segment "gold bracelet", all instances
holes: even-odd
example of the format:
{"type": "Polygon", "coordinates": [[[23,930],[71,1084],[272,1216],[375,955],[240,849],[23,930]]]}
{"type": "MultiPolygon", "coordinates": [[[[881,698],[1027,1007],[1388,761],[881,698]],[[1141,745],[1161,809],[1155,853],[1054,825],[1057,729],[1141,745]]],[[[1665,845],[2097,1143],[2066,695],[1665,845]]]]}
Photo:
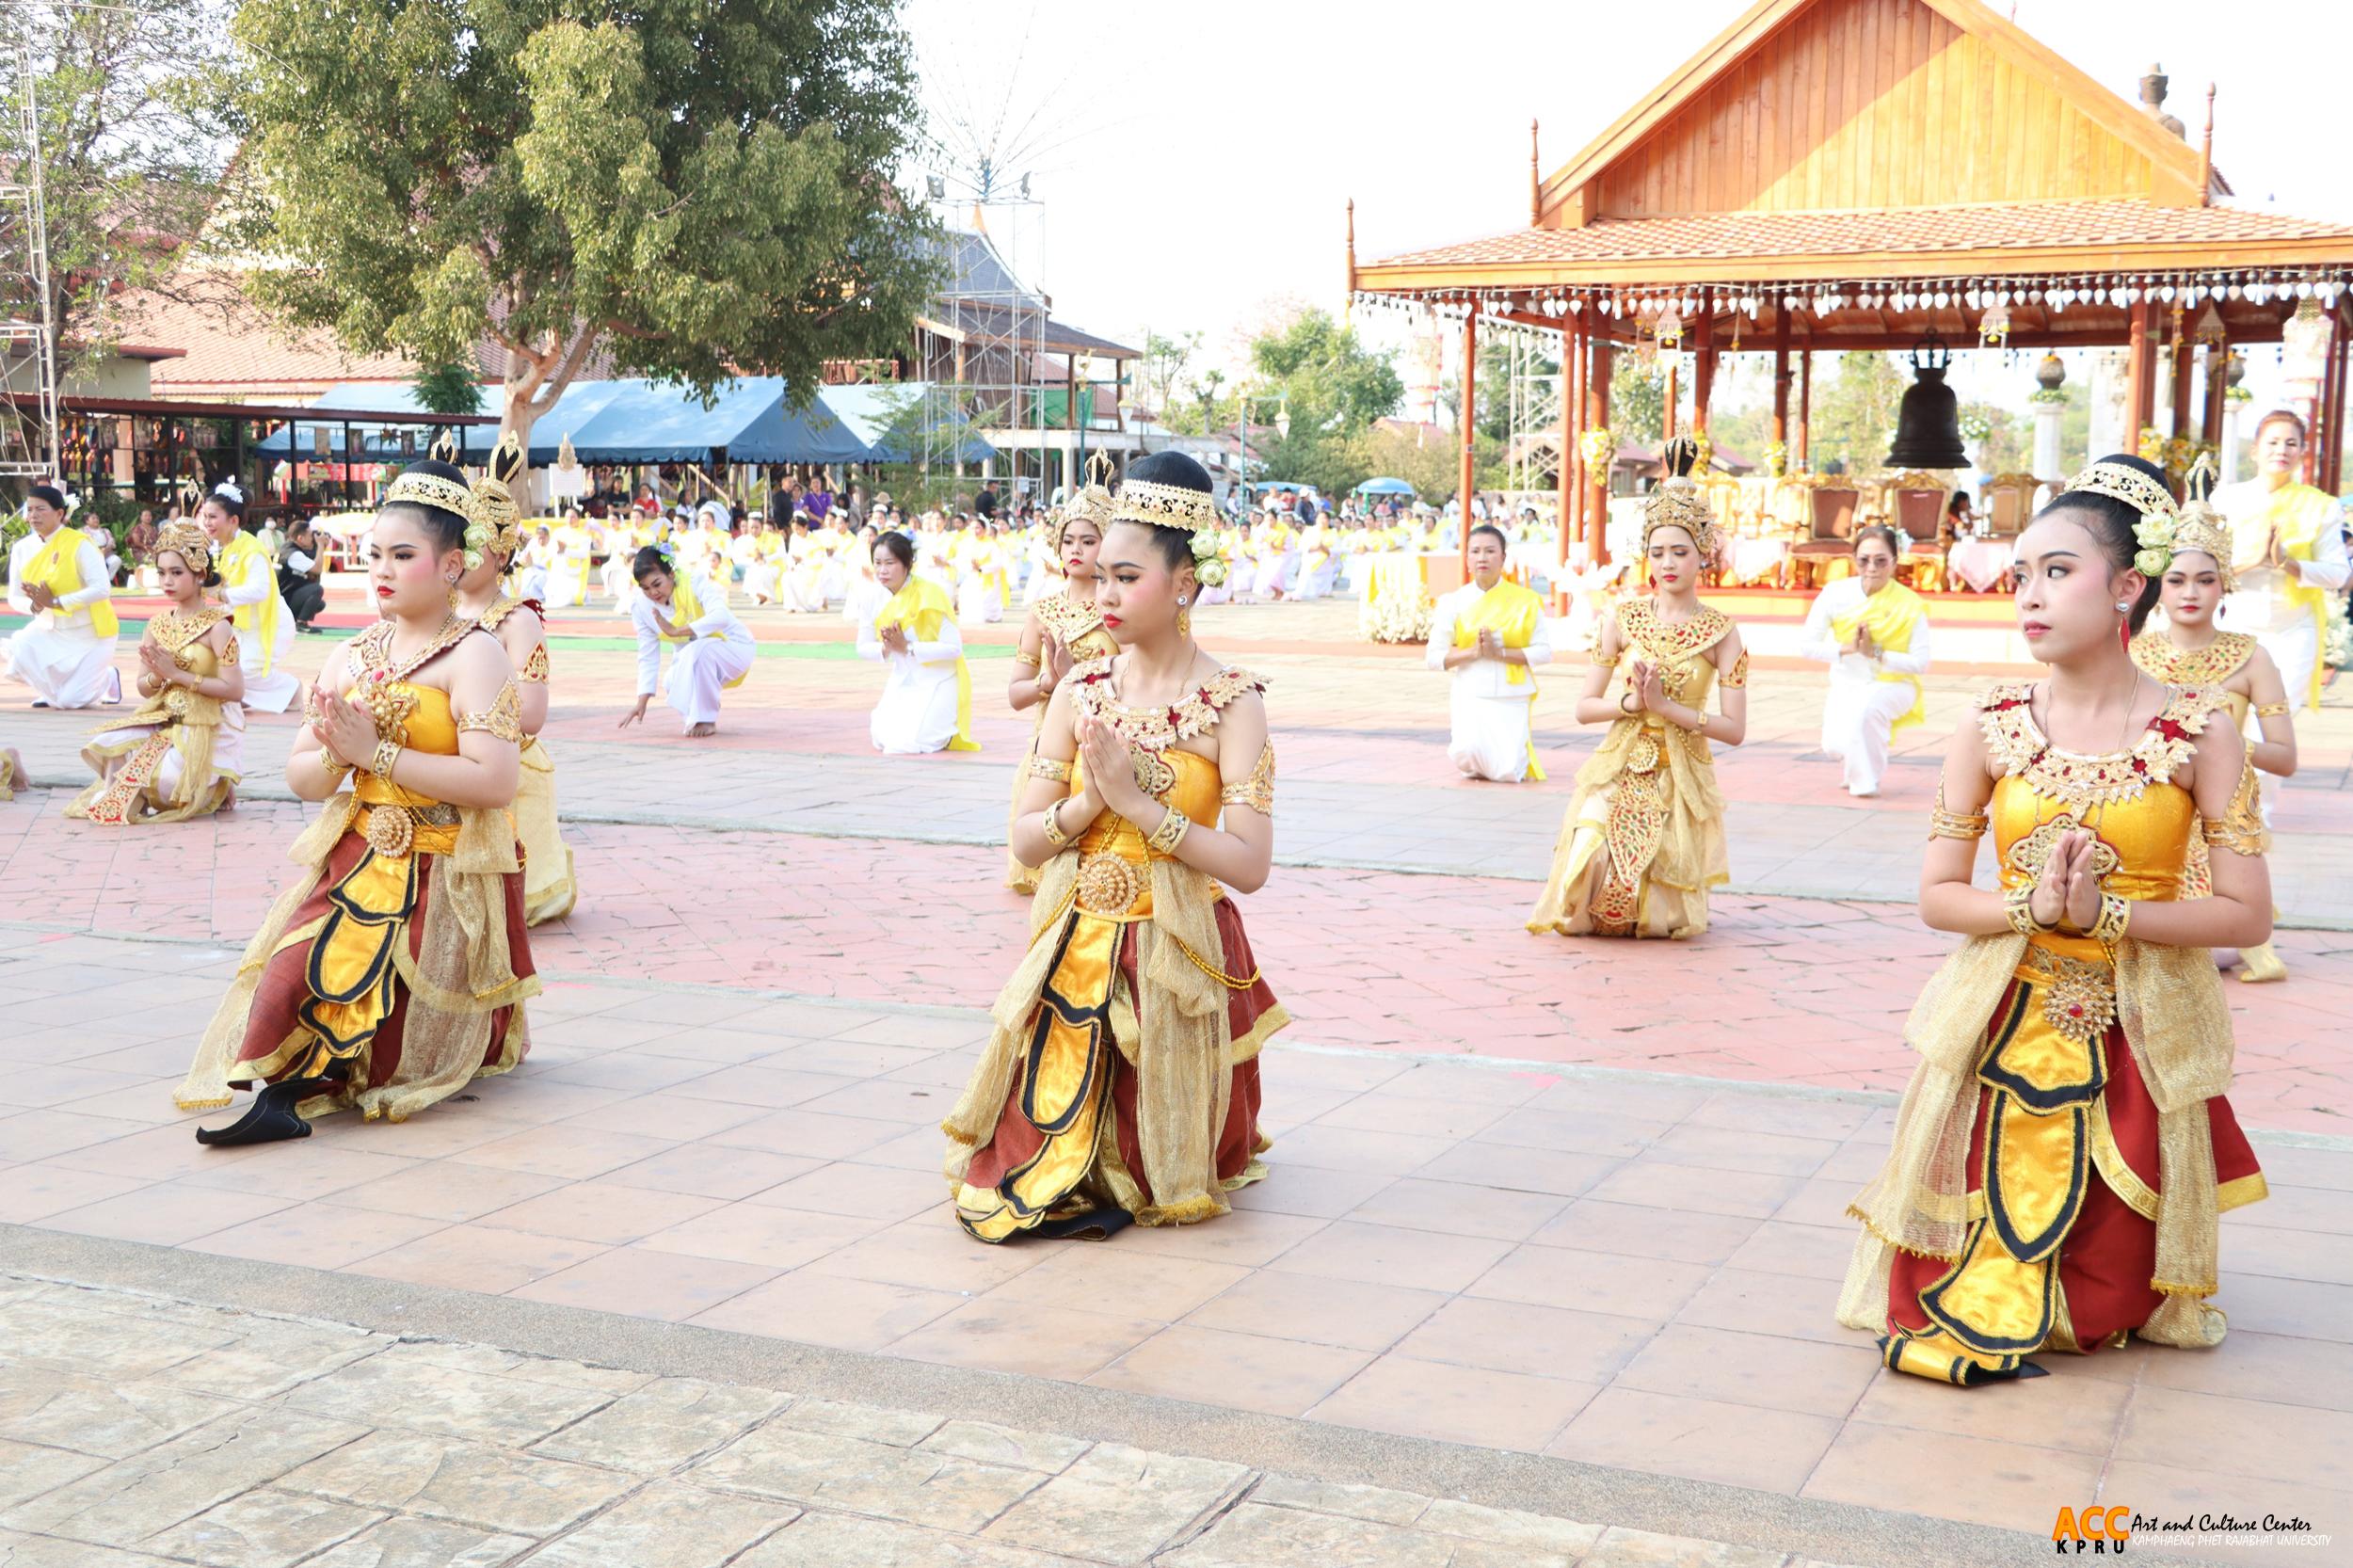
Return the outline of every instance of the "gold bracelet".
{"type": "Polygon", "coordinates": [[[1035,668],[1042,666],[1040,659],[1032,655],[1017,652],[1014,657],[1015,663],[1035,668]]]}
{"type": "Polygon", "coordinates": [[[2286,701],[2255,705],[2253,712],[2256,717],[2281,716],[2288,714],[2291,711],[2291,705],[2286,701]]]}
{"type": "Polygon", "coordinates": [[[2132,901],[2115,893],[2102,893],[2100,915],[2089,935],[2106,948],[2112,949],[2115,945],[2124,939],[2131,916],[2132,901]]]}
{"type": "Polygon", "coordinates": [[[1026,770],[1028,776],[1056,782],[1068,783],[1073,776],[1072,763],[1043,756],[1033,756],[1028,762],[1026,770]]]}
{"type": "Polygon", "coordinates": [[[2031,884],[2020,884],[2008,889],[2005,894],[2005,912],[2010,928],[2020,935],[2030,937],[2047,933],[2051,928],[2041,923],[2032,913],[2031,901],[2035,888],[2031,884]]]}
{"type": "Polygon", "coordinates": [[[369,771],[383,780],[390,782],[397,760],[403,749],[399,744],[387,740],[380,740],[375,749],[369,771]]]}
{"type": "Polygon", "coordinates": [[[344,775],[352,771],[354,765],[323,749],[318,754],[323,769],[329,777],[340,779],[344,775]]]}
{"type": "Polygon", "coordinates": [[[1047,808],[1042,819],[1043,831],[1049,844],[1058,850],[1067,846],[1070,840],[1068,836],[1061,826],[1058,818],[1061,801],[1057,801],[1047,808]]]}
{"type": "Polygon", "coordinates": [[[1192,822],[1183,812],[1170,806],[1160,824],[1146,839],[1145,844],[1148,851],[1171,856],[1192,826],[1192,822]]]}

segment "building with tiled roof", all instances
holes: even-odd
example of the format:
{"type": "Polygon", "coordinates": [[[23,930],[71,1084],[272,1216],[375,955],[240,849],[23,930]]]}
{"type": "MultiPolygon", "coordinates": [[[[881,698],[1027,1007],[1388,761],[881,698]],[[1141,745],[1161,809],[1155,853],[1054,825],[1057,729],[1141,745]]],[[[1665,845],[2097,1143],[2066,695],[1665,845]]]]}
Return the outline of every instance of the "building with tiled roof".
{"type": "MultiPolygon", "coordinates": [[[[1608,425],[1612,355],[1631,347],[1689,352],[1697,427],[1704,430],[1719,355],[1768,351],[1774,360],[1773,443],[1800,467],[1805,462],[1807,392],[1815,350],[1905,348],[1933,335],[1962,346],[2128,348],[2128,427],[2152,425],[2160,365],[2171,376],[2172,436],[2218,439],[2232,348],[2284,341],[2310,357],[2314,483],[2335,486],[2345,410],[2353,225],[2220,205],[2232,189],[2212,168],[2210,117],[2196,146],[2163,107],[2166,78],[2153,67],[2137,106],[2101,85],[1978,0],[1755,0],[1714,39],[1635,103],[1569,163],[1545,176],[1531,143],[1527,223],[1503,232],[1361,263],[1349,238],[1348,283],[1359,306],[1401,308],[1460,325],[1466,366],[1484,321],[1560,334],[1567,387],[1559,436],[1562,552],[1576,540],[1601,553],[1605,473],[1582,473],[1580,435],[1608,425]]],[[[1469,490],[1473,454],[1463,434],[1463,489],[1469,490]]]]}

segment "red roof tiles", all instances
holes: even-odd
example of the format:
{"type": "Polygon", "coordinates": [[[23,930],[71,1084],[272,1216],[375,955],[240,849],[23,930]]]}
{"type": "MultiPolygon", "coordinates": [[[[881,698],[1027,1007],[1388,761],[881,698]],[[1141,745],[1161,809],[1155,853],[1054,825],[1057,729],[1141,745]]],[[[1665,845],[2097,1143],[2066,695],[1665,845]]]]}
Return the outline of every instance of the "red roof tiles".
{"type": "Polygon", "coordinates": [[[1580,229],[1532,229],[1397,256],[1369,264],[1366,269],[1638,263],[1648,261],[1740,260],[1931,251],[1965,255],[1983,252],[1987,266],[1999,266],[2003,250],[2084,249],[2086,266],[2113,263],[2106,253],[2120,247],[2333,241],[2353,245],[2353,227],[2311,221],[2273,213],[2214,207],[2166,207],[2139,200],[2115,200],[1843,212],[1705,214],[1636,219],[1602,217],[1580,229]]]}

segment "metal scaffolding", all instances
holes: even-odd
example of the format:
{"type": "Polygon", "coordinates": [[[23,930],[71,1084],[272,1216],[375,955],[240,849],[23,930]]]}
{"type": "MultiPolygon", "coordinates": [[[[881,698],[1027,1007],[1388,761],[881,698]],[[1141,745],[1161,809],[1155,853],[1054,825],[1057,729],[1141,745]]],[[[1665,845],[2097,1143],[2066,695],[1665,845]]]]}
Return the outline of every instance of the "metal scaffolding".
{"type": "MultiPolygon", "coordinates": [[[[1020,223],[1002,223],[1003,246],[985,225],[949,232],[950,277],[923,312],[925,357],[920,375],[926,385],[920,459],[930,473],[963,472],[959,454],[977,430],[998,447],[1009,463],[1015,494],[1040,484],[1045,474],[1046,386],[1042,384],[1047,340],[1048,302],[1021,282],[1012,252],[1020,223]]],[[[985,216],[977,203],[971,210],[976,221],[985,216]]]]}
{"type": "Polygon", "coordinates": [[[1507,466],[1509,489],[1516,495],[1555,490],[1562,455],[1562,411],[1561,337],[1555,333],[1514,328],[1506,331],[1509,357],[1507,466]]]}
{"type": "Polygon", "coordinates": [[[0,152],[0,478],[53,478],[61,471],[60,417],[56,355],[56,326],[51,291],[35,89],[37,78],[30,45],[21,45],[11,60],[16,113],[8,118],[7,145],[0,152]]]}

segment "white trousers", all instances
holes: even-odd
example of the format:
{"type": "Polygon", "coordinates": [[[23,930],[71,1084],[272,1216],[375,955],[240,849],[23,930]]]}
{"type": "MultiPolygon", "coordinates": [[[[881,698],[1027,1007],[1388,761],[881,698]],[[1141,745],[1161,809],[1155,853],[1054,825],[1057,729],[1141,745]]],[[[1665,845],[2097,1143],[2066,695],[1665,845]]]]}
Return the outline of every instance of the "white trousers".
{"type": "Polygon", "coordinates": [[[77,709],[94,706],[110,692],[119,691],[109,680],[118,639],[97,636],[84,625],[56,631],[37,623],[22,629],[0,644],[0,674],[31,687],[39,700],[57,709],[77,709]]]}
{"type": "Polygon", "coordinates": [[[1876,680],[1846,680],[1833,678],[1826,699],[1820,749],[1845,761],[1844,783],[1850,794],[1875,793],[1886,769],[1893,723],[1910,710],[1915,697],[1910,683],[1876,680]]]}
{"type": "Polygon", "coordinates": [[[1532,698],[1529,696],[1492,697],[1465,694],[1458,685],[1451,697],[1451,732],[1448,753],[1450,760],[1465,776],[1497,781],[1517,782],[1528,778],[1532,756],[1532,698]]]}
{"type": "Polygon", "coordinates": [[[719,717],[721,695],[727,682],[746,674],[754,659],[753,646],[701,638],[679,649],[672,660],[665,685],[665,700],[681,715],[685,726],[714,722],[719,717]]]}
{"type": "Polygon", "coordinates": [[[616,551],[608,557],[601,569],[601,579],[606,591],[615,600],[616,613],[627,616],[637,592],[632,573],[634,551],[616,551]]]}
{"type": "Polygon", "coordinates": [[[956,736],[959,697],[954,661],[919,665],[910,656],[890,657],[890,676],[882,697],[872,713],[869,732],[876,749],[888,755],[926,754],[944,750],[956,736]]]}

